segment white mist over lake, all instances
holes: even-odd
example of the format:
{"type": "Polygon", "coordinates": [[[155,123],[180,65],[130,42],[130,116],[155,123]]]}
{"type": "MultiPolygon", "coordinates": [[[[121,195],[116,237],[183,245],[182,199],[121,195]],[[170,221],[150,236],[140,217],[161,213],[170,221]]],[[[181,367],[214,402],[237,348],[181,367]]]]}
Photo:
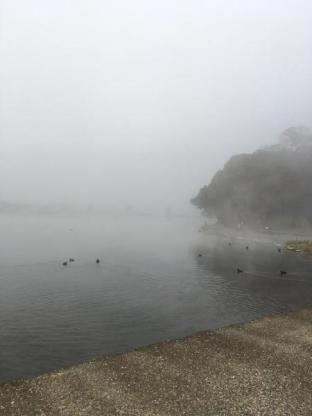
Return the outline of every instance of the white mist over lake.
{"type": "Polygon", "coordinates": [[[76,217],[18,216],[1,216],[0,221],[0,381],[33,376],[49,370],[88,360],[96,356],[130,350],[156,341],[188,335],[196,331],[248,320],[273,312],[309,304],[312,282],[310,276],[311,258],[278,253],[276,243],[282,236],[249,238],[249,251],[245,250],[246,240],[229,235],[219,236],[199,233],[198,229],[202,222],[200,218],[141,216],[85,216],[76,217]],[[288,275],[282,279],[279,273],[280,268],[286,268],[288,275]],[[239,265],[245,272],[239,276],[236,271],[239,265]],[[75,262],[61,265],[73,257],[75,262]],[[101,264],[95,264],[98,257],[101,264]]]}

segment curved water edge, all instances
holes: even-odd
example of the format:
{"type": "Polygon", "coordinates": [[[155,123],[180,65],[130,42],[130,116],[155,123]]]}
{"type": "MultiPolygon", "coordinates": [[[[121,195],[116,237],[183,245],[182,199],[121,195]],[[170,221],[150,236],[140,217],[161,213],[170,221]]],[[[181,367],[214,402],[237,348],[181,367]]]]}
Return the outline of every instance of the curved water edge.
{"type": "Polygon", "coordinates": [[[275,239],[265,242],[250,238],[246,249],[246,241],[232,235],[230,245],[224,236],[207,236],[197,232],[202,219],[198,218],[101,218],[13,218],[8,222],[0,218],[0,236],[3,249],[0,255],[0,381],[29,377],[57,368],[85,361],[100,355],[129,351],[134,348],[166,339],[181,337],[202,330],[254,319],[272,312],[297,308],[309,304],[312,285],[310,276],[311,256],[293,256],[278,252],[275,239]],[[71,257],[77,260],[64,268],[61,262],[71,257]],[[280,278],[280,268],[287,270],[287,276],[280,278]],[[244,272],[238,275],[235,270],[240,266],[244,272]],[[97,258],[101,259],[100,265],[94,262],[97,258]]]}

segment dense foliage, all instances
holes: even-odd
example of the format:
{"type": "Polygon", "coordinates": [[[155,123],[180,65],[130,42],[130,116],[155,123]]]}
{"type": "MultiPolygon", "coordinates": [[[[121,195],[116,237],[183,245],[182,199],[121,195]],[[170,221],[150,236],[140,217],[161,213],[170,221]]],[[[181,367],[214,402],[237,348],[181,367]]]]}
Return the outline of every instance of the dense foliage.
{"type": "Polygon", "coordinates": [[[290,128],[283,133],[279,144],[257,151],[252,154],[243,154],[232,157],[226,164],[223,169],[217,172],[209,185],[202,188],[197,196],[191,202],[210,216],[215,216],[219,222],[229,225],[246,224],[293,226],[312,224],[312,136],[307,129],[299,128],[290,128]]]}

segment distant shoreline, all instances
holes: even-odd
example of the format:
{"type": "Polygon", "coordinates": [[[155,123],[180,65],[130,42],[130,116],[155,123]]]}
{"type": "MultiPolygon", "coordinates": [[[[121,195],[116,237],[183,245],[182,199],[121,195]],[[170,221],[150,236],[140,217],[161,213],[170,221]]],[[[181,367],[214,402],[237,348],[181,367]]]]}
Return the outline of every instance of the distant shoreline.
{"type": "Polygon", "coordinates": [[[204,235],[213,235],[227,237],[234,237],[244,239],[250,239],[251,237],[260,236],[264,237],[264,239],[271,240],[274,238],[284,241],[284,239],[289,240],[293,238],[308,239],[312,239],[312,229],[308,232],[304,232],[304,229],[272,229],[248,228],[247,226],[239,228],[237,227],[227,227],[221,224],[216,223],[214,224],[208,224],[200,227],[198,231],[204,235]]]}

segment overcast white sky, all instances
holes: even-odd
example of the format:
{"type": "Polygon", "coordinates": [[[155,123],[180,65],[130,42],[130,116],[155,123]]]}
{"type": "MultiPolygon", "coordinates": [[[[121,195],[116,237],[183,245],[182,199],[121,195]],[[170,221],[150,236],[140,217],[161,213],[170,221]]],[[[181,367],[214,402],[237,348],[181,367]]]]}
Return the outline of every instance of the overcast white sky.
{"type": "Polygon", "coordinates": [[[276,140],[281,130],[292,125],[311,125],[312,91],[312,0],[106,0],[0,0],[0,199],[18,202],[45,202],[98,203],[160,209],[170,206],[176,211],[188,209],[189,201],[233,153],[246,152],[276,140]]]}

